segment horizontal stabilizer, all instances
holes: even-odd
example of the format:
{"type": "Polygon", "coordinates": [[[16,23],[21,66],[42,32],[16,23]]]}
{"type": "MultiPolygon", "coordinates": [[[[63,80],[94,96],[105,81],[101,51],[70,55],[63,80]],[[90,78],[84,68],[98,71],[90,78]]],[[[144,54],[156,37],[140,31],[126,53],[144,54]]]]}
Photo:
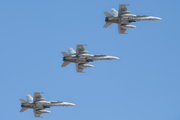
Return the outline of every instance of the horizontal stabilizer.
{"type": "Polygon", "coordinates": [[[25,107],[22,107],[20,111],[21,112],[23,112],[27,110],[29,108],[25,107]]]}
{"type": "Polygon", "coordinates": [[[61,67],[63,67],[67,66],[70,62],[65,61],[62,65],[61,67]]]}
{"type": "Polygon", "coordinates": [[[71,57],[71,55],[70,55],[65,52],[60,52],[62,53],[64,57],[71,57]]]}
{"type": "Polygon", "coordinates": [[[105,28],[109,27],[112,23],[113,22],[106,22],[104,26],[102,27],[105,28]]]}
{"type": "Polygon", "coordinates": [[[104,12],[105,16],[108,17],[114,17],[114,16],[107,12],[104,12]]]}
{"type": "Polygon", "coordinates": [[[29,103],[23,99],[18,99],[22,102],[20,103],[29,103]]]}

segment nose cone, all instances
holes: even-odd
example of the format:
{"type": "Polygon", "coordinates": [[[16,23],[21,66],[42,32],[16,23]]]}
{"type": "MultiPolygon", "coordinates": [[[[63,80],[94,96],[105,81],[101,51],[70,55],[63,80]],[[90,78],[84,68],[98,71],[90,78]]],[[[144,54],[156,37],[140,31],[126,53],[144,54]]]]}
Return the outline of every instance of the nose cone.
{"type": "Polygon", "coordinates": [[[163,20],[161,18],[157,17],[156,16],[156,20],[163,20]]]}
{"type": "Polygon", "coordinates": [[[163,20],[161,18],[157,17],[151,17],[152,20],[163,20]]]}
{"type": "Polygon", "coordinates": [[[115,60],[120,59],[118,57],[114,57],[115,60]]]}
{"type": "Polygon", "coordinates": [[[69,106],[75,106],[75,104],[71,103],[69,103],[69,106]]]}
{"type": "Polygon", "coordinates": [[[158,20],[162,20],[162,18],[158,18],[158,20]]]}
{"type": "Polygon", "coordinates": [[[112,57],[112,60],[116,60],[120,58],[117,57],[112,57]]]}
{"type": "Polygon", "coordinates": [[[66,102],[64,102],[64,106],[75,106],[75,104],[66,102]]]}

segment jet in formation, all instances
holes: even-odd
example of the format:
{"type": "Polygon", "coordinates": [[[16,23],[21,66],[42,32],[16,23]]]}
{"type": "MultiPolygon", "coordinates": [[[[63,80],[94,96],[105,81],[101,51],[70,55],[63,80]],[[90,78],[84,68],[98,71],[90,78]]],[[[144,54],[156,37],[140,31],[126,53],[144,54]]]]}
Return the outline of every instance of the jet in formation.
{"type": "Polygon", "coordinates": [[[71,48],[68,49],[69,53],[69,54],[65,52],[62,52],[63,56],[64,56],[63,59],[64,62],[61,67],[65,67],[66,66],[70,63],[72,63],[70,62],[76,63],[76,71],[80,73],[86,73],[82,71],[84,70],[82,69],[90,67],[95,67],[92,65],[90,65],[87,63],[99,60],[114,60],[119,59],[118,57],[103,55],[97,55],[89,54],[88,51],[87,52],[83,46],[85,45],[77,45],[76,52],[71,48]]]}
{"type": "Polygon", "coordinates": [[[106,16],[105,21],[106,22],[104,26],[104,28],[106,28],[112,24],[112,23],[116,23],[118,24],[118,28],[119,34],[129,34],[124,32],[126,31],[126,30],[131,28],[135,28],[137,26],[131,25],[130,26],[131,22],[143,21],[147,21],[160,20],[162,19],[158,17],[149,16],[145,15],[137,15],[131,14],[129,10],[125,7],[129,4],[120,4],[119,6],[119,10],[118,12],[113,8],[110,9],[111,13],[111,14],[107,12],[104,12],[105,16],[106,16]]]}
{"type": "Polygon", "coordinates": [[[36,92],[34,94],[34,98],[32,98],[29,94],[27,95],[26,96],[27,101],[23,99],[20,99],[21,103],[22,110],[21,108],[20,112],[23,112],[28,109],[33,109],[34,113],[35,118],[36,117],[41,117],[42,119],[42,116],[39,116],[43,113],[50,113],[50,111],[44,110],[47,108],[59,106],[73,106],[76,104],[66,102],[58,101],[46,101],[45,98],[43,98],[40,94],[42,93],[36,92]]]}

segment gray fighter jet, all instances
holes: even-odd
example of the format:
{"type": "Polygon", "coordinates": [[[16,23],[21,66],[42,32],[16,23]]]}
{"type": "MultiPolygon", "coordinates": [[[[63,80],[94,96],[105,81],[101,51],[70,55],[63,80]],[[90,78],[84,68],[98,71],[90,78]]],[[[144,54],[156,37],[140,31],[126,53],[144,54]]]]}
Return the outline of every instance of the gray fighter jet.
{"type": "Polygon", "coordinates": [[[66,52],[62,52],[63,56],[64,56],[63,59],[64,62],[61,67],[65,67],[66,66],[70,63],[72,63],[70,62],[76,63],[76,71],[82,73],[86,73],[82,71],[84,70],[82,69],[90,67],[95,67],[92,65],[90,65],[87,63],[99,60],[114,60],[119,59],[118,57],[103,55],[94,55],[87,53],[89,52],[85,50],[83,46],[85,45],[77,45],[76,52],[71,48],[68,49],[69,53],[68,55],[66,52]]]}
{"type": "Polygon", "coordinates": [[[131,25],[130,26],[131,22],[144,21],[160,20],[162,19],[158,17],[149,16],[145,15],[137,15],[131,14],[129,10],[125,7],[129,4],[120,4],[119,6],[119,10],[118,12],[113,8],[109,10],[111,10],[111,14],[107,12],[104,12],[105,16],[106,16],[105,21],[106,22],[104,26],[104,28],[106,28],[112,24],[112,23],[116,23],[118,24],[118,28],[119,34],[128,34],[124,32],[127,30],[125,29],[135,28],[136,26],[131,25]]]}
{"type": "Polygon", "coordinates": [[[34,113],[34,116],[37,117],[41,117],[43,116],[39,116],[43,113],[49,113],[51,112],[44,109],[57,106],[73,106],[76,104],[70,103],[59,101],[46,101],[45,98],[43,98],[40,94],[42,93],[35,92],[34,94],[34,98],[32,98],[29,94],[27,95],[26,96],[27,101],[23,100],[25,99],[20,99],[21,103],[22,110],[21,108],[20,112],[23,112],[28,109],[33,109],[34,113]]]}

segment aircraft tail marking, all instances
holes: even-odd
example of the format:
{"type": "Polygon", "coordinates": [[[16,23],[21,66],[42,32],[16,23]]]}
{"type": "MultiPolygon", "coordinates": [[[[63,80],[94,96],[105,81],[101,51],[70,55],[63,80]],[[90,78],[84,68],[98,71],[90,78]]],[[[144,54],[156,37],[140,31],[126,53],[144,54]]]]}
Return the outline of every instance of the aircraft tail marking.
{"type": "Polygon", "coordinates": [[[70,55],[65,52],[60,52],[62,53],[64,57],[71,57],[71,55],[70,55]]]}
{"type": "Polygon", "coordinates": [[[108,17],[114,17],[114,16],[107,12],[104,12],[105,16],[108,17]]]}
{"type": "Polygon", "coordinates": [[[105,28],[109,27],[112,23],[113,22],[106,22],[104,26],[102,27],[105,28]]]}

